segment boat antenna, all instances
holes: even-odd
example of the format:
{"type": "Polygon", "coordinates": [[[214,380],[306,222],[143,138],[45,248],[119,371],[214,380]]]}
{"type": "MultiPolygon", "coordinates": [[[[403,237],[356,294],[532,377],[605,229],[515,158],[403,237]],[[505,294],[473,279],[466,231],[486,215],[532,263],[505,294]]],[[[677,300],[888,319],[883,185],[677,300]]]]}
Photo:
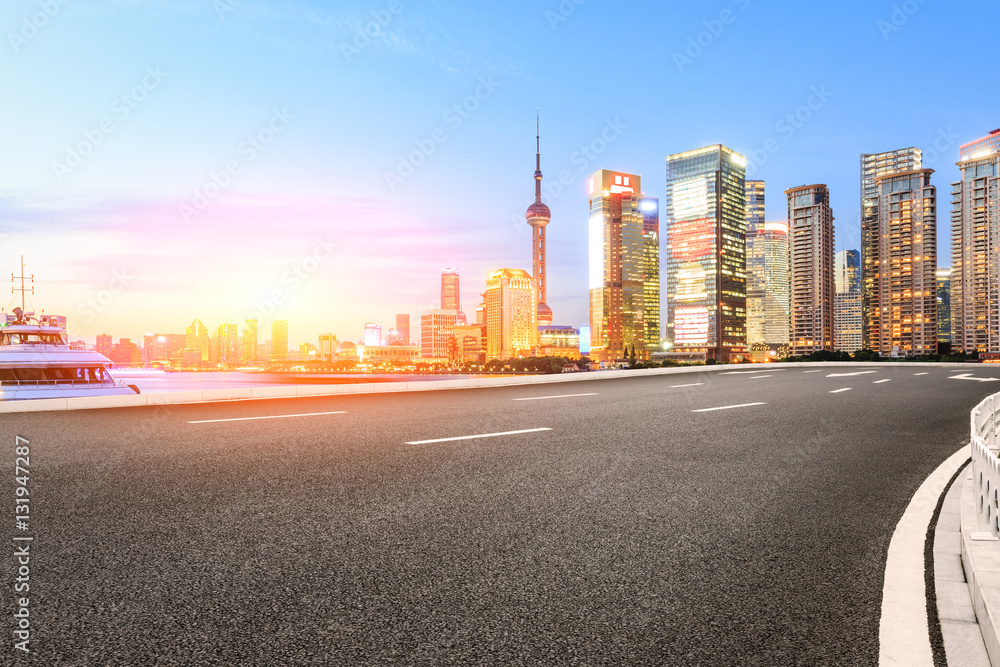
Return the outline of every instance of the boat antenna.
{"type": "Polygon", "coordinates": [[[15,277],[12,272],[12,285],[17,285],[16,280],[20,279],[20,287],[12,286],[12,293],[21,292],[22,312],[26,312],[25,307],[25,296],[28,291],[34,296],[34,279],[33,274],[27,278],[24,274],[24,269],[23,254],[20,257],[21,268],[20,275],[15,277]],[[31,284],[30,288],[25,286],[25,280],[30,278],[31,284]]]}

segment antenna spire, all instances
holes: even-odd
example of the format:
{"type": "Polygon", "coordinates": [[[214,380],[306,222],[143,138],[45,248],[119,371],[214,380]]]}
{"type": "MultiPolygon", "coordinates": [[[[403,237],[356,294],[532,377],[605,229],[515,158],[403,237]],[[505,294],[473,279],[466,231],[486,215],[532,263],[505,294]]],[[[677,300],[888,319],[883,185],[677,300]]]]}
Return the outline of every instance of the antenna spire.
{"type": "Polygon", "coordinates": [[[540,136],[539,111],[536,106],[536,171],[534,175],[536,183],[536,202],[541,202],[541,183],[542,175],[540,167],[540,136]]]}

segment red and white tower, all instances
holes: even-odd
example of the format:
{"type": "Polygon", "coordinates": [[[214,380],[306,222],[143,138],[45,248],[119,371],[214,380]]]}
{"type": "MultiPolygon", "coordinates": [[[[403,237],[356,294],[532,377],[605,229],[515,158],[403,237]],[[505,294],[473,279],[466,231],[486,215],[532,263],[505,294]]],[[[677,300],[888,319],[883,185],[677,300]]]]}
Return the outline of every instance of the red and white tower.
{"type": "Polygon", "coordinates": [[[532,228],[533,279],[535,286],[537,305],[537,317],[539,326],[549,326],[552,322],[552,312],[546,303],[546,286],[547,282],[546,263],[546,239],[545,229],[551,218],[550,208],[541,201],[541,188],[542,174],[540,168],[540,138],[538,117],[536,109],[536,170],[534,174],[535,184],[535,201],[528,208],[526,212],[526,220],[532,228]]]}

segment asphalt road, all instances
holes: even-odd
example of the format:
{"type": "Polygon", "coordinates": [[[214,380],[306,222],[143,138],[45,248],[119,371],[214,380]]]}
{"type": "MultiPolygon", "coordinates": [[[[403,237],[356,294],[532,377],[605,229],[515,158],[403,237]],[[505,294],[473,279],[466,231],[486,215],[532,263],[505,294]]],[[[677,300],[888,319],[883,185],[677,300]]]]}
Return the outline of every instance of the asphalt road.
{"type": "MultiPolygon", "coordinates": [[[[753,665],[876,665],[881,591],[890,535],[912,494],[928,474],[968,439],[969,410],[1000,385],[948,378],[967,371],[899,365],[860,375],[828,377],[865,368],[754,369],[489,389],[295,399],[2,416],[0,507],[7,507],[7,544],[14,535],[14,474],[15,435],[31,441],[31,649],[28,659],[3,645],[0,661],[52,665],[548,664],[753,665]],[[540,428],[551,429],[495,437],[412,444],[418,441],[540,428]],[[340,414],[200,423],[195,421],[325,412],[340,414]],[[704,413],[695,410],[746,403],[763,404],[704,413]]],[[[0,569],[3,609],[11,609],[16,563],[8,556],[0,569]]],[[[978,367],[973,375],[990,378],[990,367],[978,367]]]]}

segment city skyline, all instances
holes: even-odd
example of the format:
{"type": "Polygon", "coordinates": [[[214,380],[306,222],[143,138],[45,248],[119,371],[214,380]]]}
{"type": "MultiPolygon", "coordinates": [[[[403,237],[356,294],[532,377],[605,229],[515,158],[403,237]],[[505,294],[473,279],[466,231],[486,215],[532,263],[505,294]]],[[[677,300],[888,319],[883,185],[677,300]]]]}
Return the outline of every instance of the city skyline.
{"type": "MultiPolygon", "coordinates": [[[[523,184],[532,170],[531,117],[539,106],[547,120],[544,200],[553,213],[547,229],[547,298],[559,321],[579,327],[587,322],[585,242],[587,174],[607,166],[647,176],[647,196],[664,199],[663,159],[672,154],[722,142],[748,157],[748,177],[767,180],[775,192],[814,181],[828,183],[837,217],[837,249],[860,248],[857,155],[915,145],[943,184],[957,179],[958,146],[991,131],[997,93],[984,88],[943,49],[928,48],[939,82],[920,110],[901,110],[891,101],[907,84],[879,78],[860,64],[961,36],[977,57],[991,62],[998,49],[968,10],[922,5],[911,15],[893,17],[893,8],[850,2],[825,10],[818,38],[791,31],[786,11],[741,0],[714,8],[649,6],[649,17],[663,24],[659,51],[624,45],[616,62],[596,64],[585,57],[588,33],[627,21],[587,3],[566,11],[515,2],[502,13],[456,11],[447,2],[421,11],[397,3],[340,11],[319,4],[228,3],[229,11],[185,0],[89,8],[67,3],[34,34],[24,28],[38,10],[35,2],[15,2],[1,24],[9,47],[0,56],[5,83],[9,162],[0,174],[1,270],[14,269],[22,252],[36,280],[35,309],[63,313],[89,341],[106,330],[136,339],[216,312],[220,321],[241,323],[253,315],[296,322],[306,340],[330,329],[355,339],[366,321],[390,323],[394,314],[435,307],[435,274],[452,265],[465,276],[463,302],[472,303],[490,271],[499,266],[531,266],[523,210],[532,201],[523,184]],[[590,79],[611,76],[622,62],[632,62],[647,79],[634,104],[588,95],[590,79]],[[835,37],[862,45],[834,58],[822,39],[835,37]],[[759,73],[751,83],[726,65],[736,57],[759,73]],[[734,109],[715,92],[726,87],[745,102],[734,109]],[[362,40],[360,30],[374,22],[380,36],[362,40]],[[174,45],[193,41],[198,46],[182,54],[174,45]],[[882,97],[862,92],[877,80],[882,97]],[[675,97],[709,104],[672,105],[675,97]],[[972,102],[953,91],[976,91],[972,102]],[[780,33],[785,48],[767,43],[780,33]]],[[[767,221],[784,221],[780,198],[770,198],[767,221]]],[[[946,234],[939,234],[938,260],[949,257],[946,234]]]]}

